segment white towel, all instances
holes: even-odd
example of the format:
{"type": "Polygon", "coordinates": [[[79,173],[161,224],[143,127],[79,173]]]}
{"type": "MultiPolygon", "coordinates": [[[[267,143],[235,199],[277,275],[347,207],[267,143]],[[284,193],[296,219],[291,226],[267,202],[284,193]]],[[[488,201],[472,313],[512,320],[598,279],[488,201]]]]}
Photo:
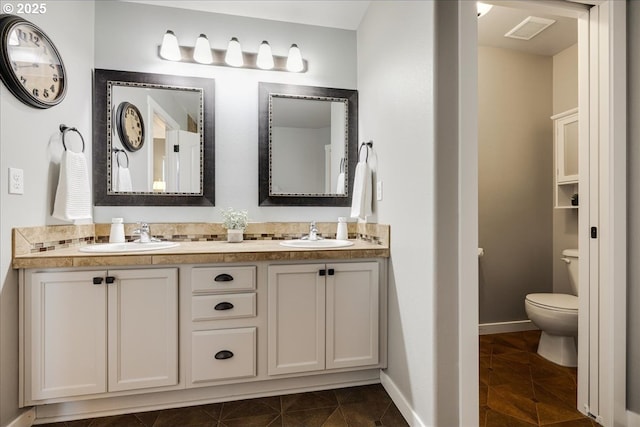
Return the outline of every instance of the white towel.
{"type": "Polygon", "coordinates": [[[53,217],[67,221],[92,218],[92,206],[88,170],[86,160],[84,154],[65,150],[61,159],[58,185],[54,204],[53,217]]]}
{"type": "Polygon", "coordinates": [[[353,218],[359,218],[364,220],[366,216],[370,216],[372,213],[372,177],[371,170],[366,161],[361,161],[357,164],[354,176],[354,183],[353,188],[351,216],[353,218]]]}
{"type": "Polygon", "coordinates": [[[344,194],[345,192],[345,172],[340,172],[337,178],[336,193],[339,194],[344,194]]]}
{"type": "Polygon", "coordinates": [[[116,171],[113,175],[113,192],[128,192],[132,191],[132,183],[129,169],[121,166],[117,166],[116,171]]]}

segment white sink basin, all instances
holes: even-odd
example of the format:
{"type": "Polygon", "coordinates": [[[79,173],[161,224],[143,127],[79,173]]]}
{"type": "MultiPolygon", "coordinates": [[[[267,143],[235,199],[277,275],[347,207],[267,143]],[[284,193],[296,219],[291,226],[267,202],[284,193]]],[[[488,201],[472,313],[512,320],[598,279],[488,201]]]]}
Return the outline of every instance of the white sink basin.
{"type": "Polygon", "coordinates": [[[179,243],[173,242],[162,241],[160,242],[155,242],[141,243],[137,242],[115,243],[98,244],[83,246],[78,249],[80,252],[97,253],[109,253],[130,252],[149,251],[165,249],[179,246],[179,243]]]}
{"type": "Polygon", "coordinates": [[[299,240],[288,240],[280,242],[280,245],[289,247],[300,248],[335,248],[351,246],[355,243],[345,240],[326,239],[313,241],[307,240],[297,239],[299,240]]]}

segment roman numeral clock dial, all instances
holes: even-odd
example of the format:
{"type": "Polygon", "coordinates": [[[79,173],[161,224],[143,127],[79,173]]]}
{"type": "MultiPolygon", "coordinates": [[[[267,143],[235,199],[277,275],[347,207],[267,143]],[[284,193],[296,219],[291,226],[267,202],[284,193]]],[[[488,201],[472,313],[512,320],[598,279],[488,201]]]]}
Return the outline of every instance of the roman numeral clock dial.
{"type": "Polygon", "coordinates": [[[2,53],[0,57],[0,77],[11,93],[24,103],[30,106],[43,109],[51,107],[61,102],[66,93],[66,73],[62,59],[56,47],[46,34],[36,25],[17,16],[4,14],[0,16],[0,42],[2,46],[2,53]]]}

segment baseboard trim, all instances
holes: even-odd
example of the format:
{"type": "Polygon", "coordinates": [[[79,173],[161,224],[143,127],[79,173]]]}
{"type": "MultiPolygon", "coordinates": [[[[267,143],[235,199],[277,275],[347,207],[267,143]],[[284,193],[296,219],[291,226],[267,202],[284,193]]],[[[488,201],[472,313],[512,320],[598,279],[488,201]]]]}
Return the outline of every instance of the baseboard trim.
{"type": "Polygon", "coordinates": [[[523,320],[521,321],[515,321],[503,322],[491,323],[479,324],[479,335],[502,333],[515,332],[533,330],[539,330],[530,320],[523,320]]]}
{"type": "Polygon", "coordinates": [[[640,425],[640,414],[627,410],[627,426],[630,427],[639,427],[640,425]]]}
{"type": "Polygon", "coordinates": [[[31,408],[23,412],[16,418],[5,427],[31,427],[35,421],[36,413],[35,408],[31,408]]]}
{"type": "Polygon", "coordinates": [[[426,427],[426,425],[414,411],[409,403],[390,377],[383,371],[380,371],[380,382],[387,392],[409,425],[415,427],[426,427]]]}

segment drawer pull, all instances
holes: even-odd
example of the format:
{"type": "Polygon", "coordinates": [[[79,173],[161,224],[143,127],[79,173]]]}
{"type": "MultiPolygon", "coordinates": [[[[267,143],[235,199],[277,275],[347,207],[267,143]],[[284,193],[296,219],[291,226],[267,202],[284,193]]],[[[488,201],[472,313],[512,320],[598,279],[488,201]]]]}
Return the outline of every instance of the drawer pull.
{"type": "Polygon", "coordinates": [[[222,273],[222,274],[217,275],[214,280],[217,282],[229,282],[234,280],[233,276],[230,276],[232,275],[226,273],[222,273]]]}
{"type": "Polygon", "coordinates": [[[228,302],[221,302],[217,304],[216,304],[214,308],[215,310],[220,311],[229,310],[234,308],[234,306],[232,303],[228,302]]]}
{"type": "Polygon", "coordinates": [[[219,360],[223,360],[232,358],[234,356],[233,352],[232,352],[228,350],[222,350],[215,354],[215,359],[219,360]]]}

